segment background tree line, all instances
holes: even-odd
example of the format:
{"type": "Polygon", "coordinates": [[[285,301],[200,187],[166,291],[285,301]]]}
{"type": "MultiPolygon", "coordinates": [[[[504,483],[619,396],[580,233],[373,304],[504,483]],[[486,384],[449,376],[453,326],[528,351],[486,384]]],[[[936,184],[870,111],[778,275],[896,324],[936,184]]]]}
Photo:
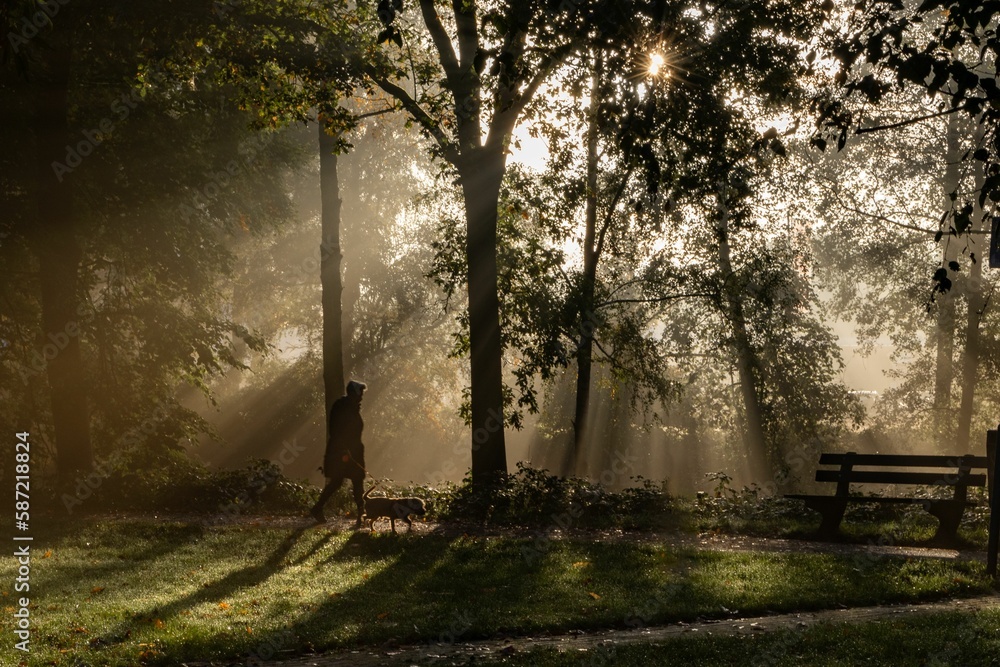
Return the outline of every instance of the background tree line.
{"type": "MultiPolygon", "coordinates": [[[[857,438],[882,448],[919,438],[944,451],[968,452],[978,430],[995,421],[990,274],[982,269],[997,177],[993,3],[879,3],[853,9],[831,2],[395,2],[363,3],[171,2],[153,6],[80,1],[68,4],[17,2],[4,8],[2,163],[0,358],[3,427],[13,433],[29,422],[66,480],[117,449],[145,467],[213,437],[230,444],[201,446],[198,456],[225,465],[271,453],[290,437],[321,449],[324,410],[351,374],[368,380],[375,468],[401,475],[458,477],[471,466],[474,483],[487,487],[510,461],[506,436],[523,426],[514,451],[563,474],[598,475],[622,451],[639,451],[636,475],[663,471],[685,489],[697,472],[723,465],[763,484],[784,470],[789,451],[812,451],[857,438]],[[900,379],[867,417],[844,383],[834,317],[853,323],[867,346],[892,342],[900,379]],[[162,419],[127,446],[122,436],[155,411],[162,419]],[[522,143],[545,148],[542,163],[521,163],[522,143]]],[[[313,465],[306,456],[285,472],[305,476],[313,465]]]]}

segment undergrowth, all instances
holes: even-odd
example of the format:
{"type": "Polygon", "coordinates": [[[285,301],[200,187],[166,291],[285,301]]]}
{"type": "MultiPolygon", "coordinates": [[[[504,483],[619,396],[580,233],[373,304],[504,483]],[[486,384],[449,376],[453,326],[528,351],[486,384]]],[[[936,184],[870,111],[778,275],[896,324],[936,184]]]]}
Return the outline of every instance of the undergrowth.
{"type": "MultiPolygon", "coordinates": [[[[500,476],[489,488],[474,487],[469,475],[460,484],[416,485],[379,480],[374,495],[417,496],[428,501],[427,521],[469,522],[485,526],[555,529],[616,529],[724,533],[796,538],[813,536],[819,525],[819,515],[805,509],[801,501],[765,494],[755,485],[734,488],[731,477],[723,472],[706,475],[713,488],[694,497],[670,496],[665,490],[665,483],[634,476],[630,487],[615,490],[578,478],[564,478],[519,463],[516,472],[500,476]]],[[[309,482],[288,480],[274,462],[254,460],[239,470],[213,471],[179,454],[160,457],[154,463],[138,461],[116,467],[109,475],[92,478],[95,484],[47,495],[51,507],[88,511],[173,512],[213,515],[224,519],[256,514],[304,514],[315,501],[320,489],[309,482]]],[[[938,523],[919,504],[850,504],[842,525],[843,540],[906,544],[928,542],[938,523]]],[[[976,504],[966,510],[960,530],[960,546],[985,544],[989,512],[984,489],[969,489],[969,500],[976,504]]],[[[326,507],[328,515],[353,515],[355,508],[347,481],[326,507]]],[[[950,490],[927,487],[915,489],[915,497],[935,498],[950,490]]]]}

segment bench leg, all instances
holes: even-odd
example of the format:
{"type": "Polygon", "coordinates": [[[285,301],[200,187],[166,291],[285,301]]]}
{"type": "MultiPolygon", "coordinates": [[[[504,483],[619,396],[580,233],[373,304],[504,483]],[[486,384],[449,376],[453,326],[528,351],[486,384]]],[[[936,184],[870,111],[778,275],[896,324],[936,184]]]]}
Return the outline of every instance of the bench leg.
{"type": "Polygon", "coordinates": [[[934,537],[935,540],[945,542],[954,542],[957,538],[957,531],[960,524],[964,509],[964,507],[955,503],[946,501],[944,502],[930,502],[926,507],[927,511],[936,517],[939,521],[939,525],[936,533],[934,537]]]}
{"type": "Polygon", "coordinates": [[[805,503],[808,508],[820,513],[822,518],[818,533],[821,537],[828,538],[836,537],[839,533],[839,527],[843,519],[847,505],[846,501],[842,502],[833,502],[829,499],[824,498],[814,501],[806,500],[805,503]]]}

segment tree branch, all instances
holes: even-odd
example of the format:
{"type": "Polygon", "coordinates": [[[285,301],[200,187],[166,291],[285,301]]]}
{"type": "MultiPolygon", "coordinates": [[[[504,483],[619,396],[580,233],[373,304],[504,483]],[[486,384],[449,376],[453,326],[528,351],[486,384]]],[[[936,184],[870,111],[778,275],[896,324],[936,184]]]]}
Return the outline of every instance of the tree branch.
{"type": "Polygon", "coordinates": [[[368,112],[353,116],[355,120],[361,120],[366,118],[378,116],[395,111],[396,110],[391,107],[368,112]]]}
{"type": "Polygon", "coordinates": [[[957,111],[964,110],[969,106],[967,104],[942,111],[889,124],[864,128],[859,127],[855,130],[855,134],[859,135],[888,129],[892,129],[906,126],[918,123],[923,121],[951,114],[957,111]]]}
{"type": "Polygon", "coordinates": [[[445,132],[441,129],[440,124],[423,109],[404,89],[381,76],[372,68],[366,68],[365,72],[372,80],[378,86],[389,95],[396,99],[403,107],[431,136],[437,143],[446,159],[453,165],[457,165],[460,156],[458,150],[445,132]]]}
{"type": "Polygon", "coordinates": [[[519,115],[523,108],[529,103],[540,86],[549,75],[553,69],[560,65],[571,52],[576,45],[572,42],[568,42],[553,50],[548,56],[548,60],[541,63],[538,70],[523,92],[514,103],[515,107],[519,115]]]}
{"type": "Polygon", "coordinates": [[[610,204],[598,236],[598,240],[595,252],[596,257],[599,259],[603,251],[606,235],[613,217],[616,208],[622,196],[634,169],[634,164],[630,164],[624,177],[610,204]]]}
{"type": "Polygon", "coordinates": [[[595,337],[592,339],[594,344],[613,368],[617,369],[628,370],[612,353],[607,351],[598,339],[595,337]]]}
{"type": "MultiPolygon", "coordinates": [[[[927,229],[918,226],[900,222],[883,215],[869,212],[849,206],[845,204],[841,204],[842,208],[850,212],[887,223],[891,225],[906,229],[923,233],[929,235],[936,235],[939,230],[927,229]]],[[[966,230],[963,234],[985,234],[990,233],[990,230],[966,230]]]]}
{"type": "Polygon", "coordinates": [[[516,91],[521,81],[517,80],[512,81],[508,87],[498,87],[493,115],[486,141],[487,145],[499,143],[512,132],[517,121],[524,109],[531,100],[540,86],[548,77],[553,69],[560,64],[567,57],[574,47],[574,42],[567,42],[551,52],[540,62],[535,74],[531,79],[522,93],[517,95],[516,91]],[[504,108],[509,102],[509,108],[504,108]]]}
{"type": "Polygon", "coordinates": [[[667,295],[662,297],[642,298],[624,298],[605,301],[596,306],[599,307],[628,303],[660,303],[678,299],[699,297],[710,298],[714,298],[716,295],[710,292],[694,292],[692,293],[686,293],[667,295]]]}
{"type": "Polygon", "coordinates": [[[420,6],[425,24],[439,54],[439,58],[453,92],[457,91],[461,74],[460,67],[449,37],[436,11],[433,0],[420,0],[420,6]]]}
{"type": "Polygon", "coordinates": [[[459,68],[461,73],[468,74],[472,71],[474,59],[479,48],[479,41],[475,15],[475,3],[464,0],[453,0],[452,4],[457,26],[457,33],[459,46],[460,62],[459,68]]]}

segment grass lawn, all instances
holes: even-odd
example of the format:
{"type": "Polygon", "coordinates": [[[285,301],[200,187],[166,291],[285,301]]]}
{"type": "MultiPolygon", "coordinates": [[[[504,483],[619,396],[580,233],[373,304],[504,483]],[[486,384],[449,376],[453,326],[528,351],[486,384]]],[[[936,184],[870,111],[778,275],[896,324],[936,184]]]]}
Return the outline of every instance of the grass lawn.
{"type": "MultiPolygon", "coordinates": [[[[712,617],[934,599],[986,592],[991,586],[980,563],[802,554],[730,553],[678,550],[665,545],[583,541],[537,541],[530,538],[335,533],[325,528],[283,528],[255,525],[214,527],[149,520],[82,520],[51,524],[35,533],[31,573],[32,665],[94,665],[176,664],[186,660],[244,660],[295,651],[456,638],[471,639],[511,633],[623,626],[712,617]]],[[[9,557],[0,564],[5,609],[0,664],[15,664],[24,655],[11,649],[14,563],[9,557]]]]}

